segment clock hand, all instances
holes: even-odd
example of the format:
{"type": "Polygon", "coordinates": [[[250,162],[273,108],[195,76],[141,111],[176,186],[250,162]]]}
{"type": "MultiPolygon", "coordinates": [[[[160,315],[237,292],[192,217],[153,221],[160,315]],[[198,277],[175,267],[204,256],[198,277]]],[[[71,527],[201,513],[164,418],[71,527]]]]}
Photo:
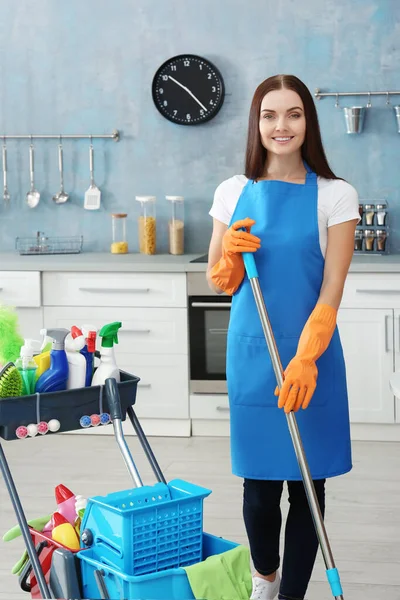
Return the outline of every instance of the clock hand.
{"type": "Polygon", "coordinates": [[[203,109],[207,112],[207,109],[196,97],[189,89],[178,81],[173,77],[169,75],[168,77],[175,83],[187,92],[202,108],[203,109]]]}

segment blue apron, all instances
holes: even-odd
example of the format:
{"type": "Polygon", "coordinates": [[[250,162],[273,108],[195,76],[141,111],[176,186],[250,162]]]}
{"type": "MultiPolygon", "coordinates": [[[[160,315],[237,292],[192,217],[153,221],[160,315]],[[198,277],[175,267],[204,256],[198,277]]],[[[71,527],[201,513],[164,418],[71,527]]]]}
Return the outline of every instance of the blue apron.
{"type": "MultiPolygon", "coordinates": [[[[248,217],[257,221],[251,232],[261,238],[261,247],[255,254],[260,283],[284,370],[295,355],[302,330],[318,300],[322,283],[325,261],[320,248],[318,221],[318,195],[317,176],[308,168],[304,185],[269,180],[256,182],[249,180],[240,197],[231,222],[248,217]]],[[[227,380],[230,408],[232,470],[235,475],[251,479],[282,480],[301,480],[301,475],[290,436],[284,411],[277,407],[277,398],[274,394],[276,381],[249,280],[246,275],[243,283],[233,297],[228,333],[227,352],[227,380]]],[[[317,387],[308,409],[297,411],[296,416],[312,477],[318,479],[336,476],[351,471],[351,445],[345,364],[339,334],[336,328],[329,347],[317,362],[318,374],[317,387]]]]}

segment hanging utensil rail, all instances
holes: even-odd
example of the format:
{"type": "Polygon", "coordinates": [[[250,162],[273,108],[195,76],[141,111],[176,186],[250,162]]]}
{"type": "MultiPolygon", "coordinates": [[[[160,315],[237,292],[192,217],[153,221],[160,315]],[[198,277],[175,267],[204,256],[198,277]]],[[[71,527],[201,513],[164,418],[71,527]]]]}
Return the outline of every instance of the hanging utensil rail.
{"type": "Polygon", "coordinates": [[[318,100],[324,97],[333,96],[331,97],[352,96],[373,96],[382,95],[387,96],[387,102],[390,95],[400,95],[400,91],[379,91],[369,92],[371,91],[363,92],[321,92],[320,88],[315,88],[315,96],[318,100]]]}
{"type": "Polygon", "coordinates": [[[120,139],[120,134],[119,130],[113,130],[112,134],[37,134],[5,135],[0,135],[0,139],[6,140],[9,139],[25,139],[29,140],[34,139],[55,139],[59,140],[60,138],[65,139],[111,139],[117,143],[120,139]]]}

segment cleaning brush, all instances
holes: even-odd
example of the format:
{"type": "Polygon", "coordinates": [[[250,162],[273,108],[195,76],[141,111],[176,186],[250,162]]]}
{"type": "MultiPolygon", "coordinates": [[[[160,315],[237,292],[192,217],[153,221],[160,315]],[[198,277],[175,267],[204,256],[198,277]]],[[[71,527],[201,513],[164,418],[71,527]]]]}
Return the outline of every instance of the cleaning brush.
{"type": "Polygon", "coordinates": [[[11,362],[8,362],[0,372],[0,398],[18,397],[22,396],[23,390],[23,383],[21,375],[15,365],[11,362]]]}

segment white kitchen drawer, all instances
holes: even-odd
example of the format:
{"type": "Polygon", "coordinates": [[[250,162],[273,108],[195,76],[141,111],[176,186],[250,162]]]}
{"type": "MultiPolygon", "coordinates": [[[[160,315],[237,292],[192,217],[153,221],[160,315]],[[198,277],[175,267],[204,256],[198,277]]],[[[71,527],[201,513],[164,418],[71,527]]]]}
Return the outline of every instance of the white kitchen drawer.
{"type": "Polygon", "coordinates": [[[0,304],[16,307],[41,307],[40,272],[24,271],[0,271],[0,304]]]}
{"type": "MultiPolygon", "coordinates": [[[[69,329],[74,325],[80,327],[85,323],[94,325],[99,329],[105,324],[116,321],[122,321],[122,327],[118,334],[119,342],[115,347],[116,356],[122,358],[124,354],[138,353],[143,354],[171,354],[188,355],[187,312],[185,308],[145,308],[135,307],[131,308],[73,307],[45,307],[44,309],[44,327],[49,328],[60,327],[69,329]]],[[[100,347],[100,340],[96,346],[100,347]]]]}
{"type": "Polygon", "coordinates": [[[223,394],[217,394],[213,395],[209,394],[190,394],[190,419],[223,420],[229,419],[229,403],[228,396],[223,394]]]}
{"type": "Polygon", "coordinates": [[[150,355],[133,354],[129,355],[125,354],[117,360],[120,368],[141,378],[138,386],[135,410],[139,418],[170,419],[189,419],[188,367],[188,360],[186,356],[169,355],[150,355]]]}
{"type": "Polygon", "coordinates": [[[347,278],[341,304],[342,308],[400,308],[400,274],[383,274],[371,273],[367,274],[355,273],[350,273],[347,278]]]}
{"type": "Polygon", "coordinates": [[[93,273],[71,272],[59,273],[52,272],[43,274],[43,306],[106,306],[121,307],[125,306],[160,307],[186,307],[187,302],[186,289],[186,275],[182,273],[93,273]]]}

